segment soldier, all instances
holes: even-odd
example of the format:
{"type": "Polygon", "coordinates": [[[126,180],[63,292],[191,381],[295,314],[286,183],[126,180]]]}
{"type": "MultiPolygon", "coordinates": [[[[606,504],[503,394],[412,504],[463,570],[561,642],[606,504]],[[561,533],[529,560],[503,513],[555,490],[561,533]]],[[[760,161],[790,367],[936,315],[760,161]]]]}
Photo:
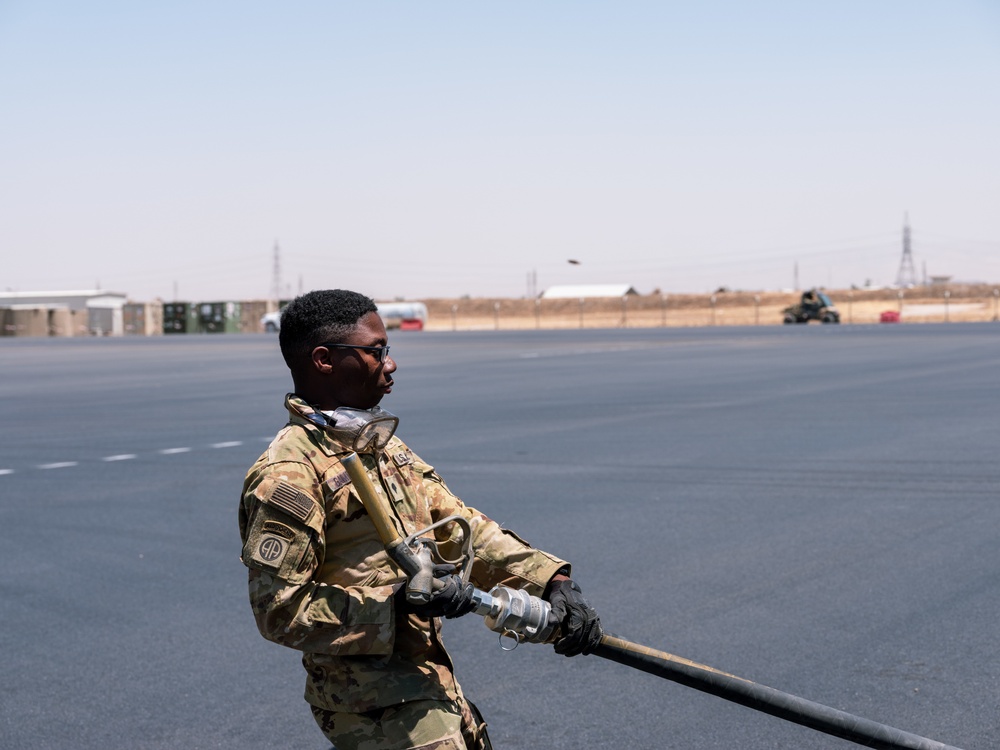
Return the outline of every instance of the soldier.
{"type": "MultiPolygon", "coordinates": [[[[269,640],[302,651],[307,675],[305,697],[322,732],[340,750],[401,750],[405,748],[486,750],[491,747],[480,712],[464,697],[441,639],[441,617],[456,618],[471,611],[473,584],[484,590],[501,583],[547,599],[560,629],[554,650],[568,656],[591,652],[602,636],[600,621],[569,576],[568,563],[533,547],[454,496],[437,473],[394,435],[397,419],[378,405],[391,392],[396,364],[389,354],[386,331],[371,298],[346,290],[313,291],[293,300],[282,312],[279,338],[282,355],[291,373],[294,391],[284,399],[290,419],[246,476],[239,516],[244,563],[249,569],[250,602],[259,630],[269,640]],[[389,557],[339,459],[356,451],[376,486],[391,499],[400,530],[407,535],[455,513],[469,520],[474,533],[471,584],[443,566],[436,574],[443,584],[426,604],[416,606],[405,599],[405,574],[389,557]]],[[[434,531],[439,543],[455,543],[451,524],[434,531]]]]}

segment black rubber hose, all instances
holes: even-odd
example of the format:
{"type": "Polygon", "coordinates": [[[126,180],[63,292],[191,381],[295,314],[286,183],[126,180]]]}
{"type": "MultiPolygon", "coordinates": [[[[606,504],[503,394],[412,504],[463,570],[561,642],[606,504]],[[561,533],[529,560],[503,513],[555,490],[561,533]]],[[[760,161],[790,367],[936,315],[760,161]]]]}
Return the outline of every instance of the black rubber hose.
{"type": "Polygon", "coordinates": [[[592,654],[658,676],[767,714],[868,747],[884,750],[959,750],[951,746],[912,734],[725,673],[667,653],[632,643],[616,636],[606,633],[592,654]]]}

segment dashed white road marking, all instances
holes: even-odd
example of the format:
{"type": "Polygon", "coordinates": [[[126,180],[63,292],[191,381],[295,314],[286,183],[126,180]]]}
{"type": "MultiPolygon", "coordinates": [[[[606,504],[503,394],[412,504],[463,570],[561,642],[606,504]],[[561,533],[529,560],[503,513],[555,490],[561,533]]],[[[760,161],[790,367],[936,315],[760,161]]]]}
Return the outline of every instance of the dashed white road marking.
{"type": "MultiPolygon", "coordinates": [[[[81,461],[62,461],[34,465],[32,469],[45,470],[75,467],[80,465],[81,461]]],[[[137,459],[140,454],[130,453],[123,453],[105,456],[97,460],[104,462],[119,462],[137,459]]],[[[247,441],[241,440],[231,440],[209,444],[207,448],[218,449],[231,448],[245,445],[247,441]]],[[[189,453],[196,449],[190,446],[159,449],[155,452],[161,455],[169,455],[189,453]]],[[[0,468],[0,476],[9,475],[16,473],[15,469],[0,468]]],[[[272,436],[258,438],[260,441],[269,443],[273,440],[272,436]]]]}

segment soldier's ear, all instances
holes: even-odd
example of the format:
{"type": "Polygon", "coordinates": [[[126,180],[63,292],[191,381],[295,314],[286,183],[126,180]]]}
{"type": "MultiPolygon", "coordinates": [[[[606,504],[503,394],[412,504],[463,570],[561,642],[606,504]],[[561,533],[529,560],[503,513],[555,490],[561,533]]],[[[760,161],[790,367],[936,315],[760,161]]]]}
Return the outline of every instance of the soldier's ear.
{"type": "Polygon", "coordinates": [[[310,365],[313,370],[324,375],[328,375],[332,373],[335,368],[331,350],[326,347],[318,346],[313,349],[310,356],[310,365]]]}

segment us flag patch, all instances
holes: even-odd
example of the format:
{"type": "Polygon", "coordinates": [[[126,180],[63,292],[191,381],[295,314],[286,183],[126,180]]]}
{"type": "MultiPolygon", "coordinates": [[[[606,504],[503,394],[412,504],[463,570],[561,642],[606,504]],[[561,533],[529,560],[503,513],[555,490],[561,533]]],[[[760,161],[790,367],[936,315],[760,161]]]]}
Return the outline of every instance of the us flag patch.
{"type": "Polygon", "coordinates": [[[303,522],[307,521],[313,510],[313,500],[290,484],[279,483],[274,488],[269,499],[270,503],[303,522]]]}

